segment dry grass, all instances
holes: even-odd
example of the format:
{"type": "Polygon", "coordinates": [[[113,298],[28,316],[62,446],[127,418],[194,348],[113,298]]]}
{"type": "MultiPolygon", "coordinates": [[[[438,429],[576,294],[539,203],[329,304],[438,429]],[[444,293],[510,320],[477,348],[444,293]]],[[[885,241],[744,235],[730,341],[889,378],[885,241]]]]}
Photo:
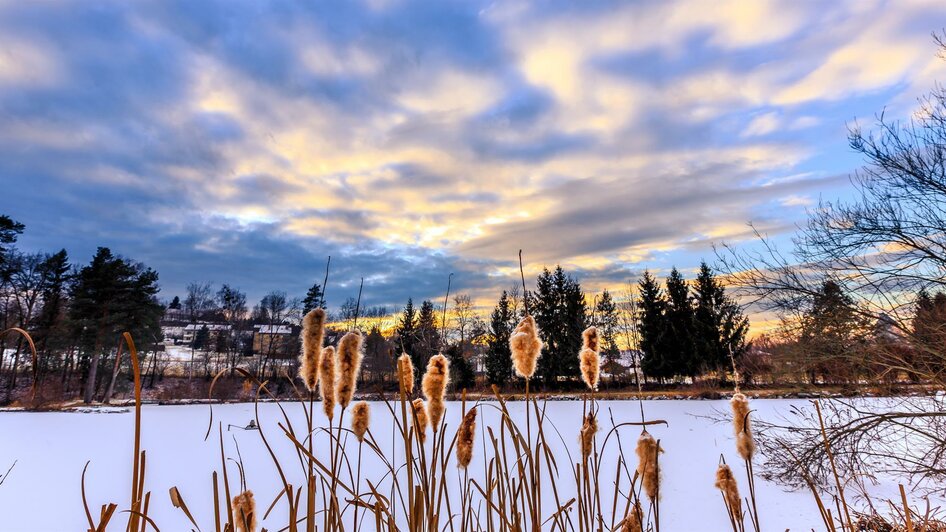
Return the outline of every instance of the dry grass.
{"type": "MultiPolygon", "coordinates": [[[[393,443],[400,442],[400,452],[392,454],[377,441],[370,428],[371,405],[362,401],[351,407],[351,430],[343,428],[346,404],[338,396],[355,394],[360,345],[353,337],[347,359],[336,362],[332,348],[320,349],[319,390],[330,426],[314,427],[313,398],[306,375],[294,401],[281,401],[261,382],[244,370],[234,370],[255,387],[257,432],[271,459],[273,471],[283,486],[267,507],[257,507],[253,493],[246,485],[242,462],[225,456],[222,424],[217,424],[220,454],[219,468],[211,477],[213,507],[211,523],[198,523],[177,486],[168,490],[172,504],[184,514],[196,530],[255,532],[261,522],[276,522],[274,530],[297,532],[359,530],[363,526],[375,530],[423,532],[459,531],[660,531],[660,442],[646,428],[665,423],[659,420],[615,424],[600,431],[601,413],[593,399],[586,403],[578,436],[579,458],[563,468],[563,457],[552,455],[549,435],[561,439],[561,434],[546,414],[546,403],[526,395],[527,423],[523,426],[512,418],[504,396],[494,389],[495,402],[467,405],[464,393],[460,427],[448,438],[442,410],[436,418],[428,414],[431,403],[446,408],[443,398],[449,383],[445,359],[430,363],[423,380],[427,402],[413,397],[413,369],[399,361],[400,382],[398,397],[384,401],[384,408],[394,421],[393,443]],[[497,425],[483,427],[483,471],[470,473],[476,440],[477,412],[490,407],[500,416],[497,425]],[[625,462],[621,434],[632,427],[642,429],[636,445],[638,463],[634,470],[625,462]],[[281,414],[274,426],[263,426],[258,407],[259,398],[273,399],[281,414]],[[383,465],[383,471],[361,478],[362,452],[372,453],[383,465]],[[271,438],[287,438],[296,451],[287,461],[272,450],[271,438]],[[560,483],[569,470],[575,479],[575,496],[562,500],[560,483]],[[303,430],[294,427],[285,408],[300,406],[307,422],[303,430]],[[289,470],[300,466],[308,479],[303,487],[290,484],[289,470]],[[331,444],[317,451],[312,444],[314,431],[325,431],[331,444]],[[603,469],[605,453],[618,457],[613,472],[603,469]],[[358,443],[353,457],[345,444],[349,432],[358,443]],[[342,406],[338,425],[333,424],[336,403],[342,406]],[[271,514],[277,507],[286,509],[284,515],[271,514]]],[[[82,496],[89,532],[117,529],[116,515],[128,516],[123,528],[132,532],[160,529],[149,515],[151,493],[146,486],[146,453],[141,447],[141,376],[134,341],[126,332],[122,339],[131,356],[135,381],[135,420],[131,486],[128,507],[120,511],[115,503],[102,504],[98,512],[92,513],[84,485],[89,463],[81,474],[82,496]]],[[[910,508],[905,490],[889,516],[859,515],[848,508],[841,479],[835,476],[837,498],[832,509],[807,477],[827,530],[934,531],[946,529],[930,512],[922,514],[910,508]]],[[[715,480],[734,531],[745,532],[745,515],[756,531],[760,530],[754,495],[742,501],[734,472],[723,461],[717,469],[715,480]]],[[[749,401],[743,396],[732,401],[738,454],[745,459],[750,489],[753,493],[752,454],[739,444],[739,434],[751,438],[749,401]]],[[[212,399],[216,383],[225,370],[214,377],[209,393],[212,399]]],[[[214,425],[211,405],[207,438],[214,425]]]]}

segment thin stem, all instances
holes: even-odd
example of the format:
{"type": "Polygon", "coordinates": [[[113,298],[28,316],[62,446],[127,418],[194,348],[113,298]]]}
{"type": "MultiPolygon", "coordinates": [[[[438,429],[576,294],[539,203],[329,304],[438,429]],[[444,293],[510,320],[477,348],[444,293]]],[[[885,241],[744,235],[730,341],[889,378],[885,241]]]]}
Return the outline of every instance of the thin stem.
{"type": "Polygon", "coordinates": [[[327,282],[329,275],[329,271],[331,259],[331,256],[328,256],[322,288],[321,300],[320,307],[325,307],[325,295],[327,287],[327,282]]]}
{"type": "Polygon", "coordinates": [[[528,291],[526,290],[526,286],[524,278],[524,274],[522,256],[522,249],[519,249],[519,263],[520,275],[523,291],[523,299],[525,310],[525,314],[528,315],[530,314],[528,304],[528,291]]]}
{"type": "Polygon", "coordinates": [[[357,323],[359,315],[360,309],[360,303],[362,295],[363,287],[364,283],[364,279],[362,276],[361,279],[358,296],[356,304],[355,315],[354,317],[353,330],[357,330],[357,323]]]}

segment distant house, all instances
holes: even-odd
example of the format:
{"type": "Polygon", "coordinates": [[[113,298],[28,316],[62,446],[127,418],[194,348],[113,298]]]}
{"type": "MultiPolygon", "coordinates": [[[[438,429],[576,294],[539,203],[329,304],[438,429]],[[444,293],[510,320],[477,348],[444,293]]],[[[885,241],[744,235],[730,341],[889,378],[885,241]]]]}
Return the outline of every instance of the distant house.
{"type": "Polygon", "coordinates": [[[206,327],[209,332],[208,345],[215,345],[216,341],[219,336],[227,334],[231,330],[231,326],[227,324],[203,323],[198,322],[186,325],[182,330],[181,335],[181,341],[185,344],[191,344],[200,330],[206,327]]]}
{"type": "Polygon", "coordinates": [[[253,342],[253,352],[257,354],[262,354],[277,358],[295,358],[298,354],[298,331],[293,329],[299,329],[288,325],[254,325],[253,342]]]}

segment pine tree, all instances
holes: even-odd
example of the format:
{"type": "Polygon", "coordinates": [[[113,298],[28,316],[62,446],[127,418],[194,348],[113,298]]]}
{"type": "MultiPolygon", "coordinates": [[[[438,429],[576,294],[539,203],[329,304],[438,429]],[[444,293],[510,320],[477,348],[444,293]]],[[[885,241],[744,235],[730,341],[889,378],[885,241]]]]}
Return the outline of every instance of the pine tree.
{"type": "Polygon", "coordinates": [[[180,310],[182,305],[181,306],[181,301],[179,296],[174,296],[172,300],[168,306],[169,309],[178,310],[180,310]]]}
{"type": "Polygon", "coordinates": [[[450,362],[451,387],[456,390],[460,391],[472,388],[475,383],[475,376],[473,368],[469,361],[463,355],[463,351],[460,344],[454,343],[449,346],[444,353],[450,362]]]}
{"type": "Polygon", "coordinates": [[[303,316],[307,314],[312,310],[316,308],[326,309],[323,299],[323,292],[320,284],[317,283],[309,288],[303,301],[303,316]]]}
{"type": "MultiPolygon", "coordinates": [[[[42,279],[41,288],[42,308],[36,322],[36,330],[34,336],[38,350],[45,355],[51,350],[55,351],[63,348],[67,342],[64,327],[64,316],[66,304],[67,290],[71,277],[69,273],[70,268],[67,251],[64,249],[52,255],[48,255],[40,266],[42,279]]],[[[43,356],[41,364],[43,370],[47,369],[49,357],[43,356]]]]}
{"type": "Polygon", "coordinates": [[[694,303],[694,346],[699,369],[725,371],[731,368],[730,351],[734,360],[738,360],[747,349],[746,336],[748,329],[748,321],[735,301],[726,295],[725,289],[708,266],[703,262],[693,287],[694,303]]]}
{"type": "Polygon", "coordinates": [[[512,366],[511,353],[509,347],[509,340],[516,318],[511,307],[508,293],[504,290],[497,304],[492,313],[490,323],[490,335],[488,347],[485,357],[485,364],[488,383],[499,385],[505,384],[512,376],[512,366]]]}
{"type": "Polygon", "coordinates": [[[594,325],[598,328],[601,339],[601,351],[602,357],[611,374],[615,375],[618,370],[618,361],[620,357],[620,350],[617,344],[618,322],[618,316],[617,307],[609,291],[605,289],[597,299],[594,314],[594,325]]]}
{"type": "Polygon", "coordinates": [[[414,307],[412,299],[410,297],[402,312],[396,329],[397,341],[395,348],[398,355],[406,353],[412,356],[416,350],[415,346],[417,339],[417,312],[414,307]]]}
{"type": "Polygon", "coordinates": [[[108,248],[99,248],[91,263],[80,270],[71,291],[69,313],[76,335],[79,339],[86,372],[85,402],[91,402],[97,386],[96,378],[102,355],[116,345],[122,332],[129,331],[139,344],[139,351],[145,351],[143,347],[160,339],[159,320],[164,310],[156,298],[158,273],[140,264],[114,255],[108,248]]]}
{"type": "Polygon", "coordinates": [[[586,305],[580,284],[565,273],[561,266],[557,266],[554,273],[545,268],[537,281],[537,290],[530,294],[530,308],[539,328],[542,339],[545,345],[537,370],[546,384],[556,382],[559,377],[577,378],[579,374],[577,354],[581,347],[582,341],[581,334],[587,324],[586,305]]]}
{"type": "Polygon", "coordinates": [[[641,369],[646,376],[662,380],[673,375],[671,364],[665,346],[665,339],[668,333],[666,320],[667,302],[658,282],[646,269],[639,283],[640,341],[639,347],[642,352],[641,369]]]}
{"type": "Polygon", "coordinates": [[[416,368],[418,368],[418,372],[422,372],[426,366],[430,358],[437,354],[440,350],[440,334],[438,329],[436,311],[433,303],[429,300],[424,300],[418,313],[417,328],[416,332],[417,342],[415,352],[411,354],[416,368]]]}
{"type": "Polygon", "coordinates": [[[6,215],[0,215],[0,282],[4,282],[9,279],[8,262],[7,257],[10,251],[10,245],[15,243],[19,235],[24,231],[24,224],[15,221],[6,215]]]}
{"type": "Polygon", "coordinates": [[[675,375],[695,377],[699,370],[696,357],[693,332],[694,324],[694,310],[689,295],[689,289],[686,281],[675,266],[666,280],[667,306],[666,316],[668,333],[665,337],[666,349],[666,355],[670,363],[671,374],[675,375]]]}

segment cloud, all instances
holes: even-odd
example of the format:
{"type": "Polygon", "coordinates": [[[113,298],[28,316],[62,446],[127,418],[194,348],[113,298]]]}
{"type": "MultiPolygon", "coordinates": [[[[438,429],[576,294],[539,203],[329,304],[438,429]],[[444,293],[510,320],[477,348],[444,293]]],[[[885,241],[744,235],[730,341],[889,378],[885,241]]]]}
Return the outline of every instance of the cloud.
{"type": "Polygon", "coordinates": [[[890,101],[907,117],[913,103],[944,71],[928,33],[946,25],[946,11],[936,3],[843,2],[816,8],[795,2],[722,2],[710,9],[697,0],[658,2],[438,2],[427,0],[334,3],[254,2],[8,3],[0,5],[0,174],[7,193],[3,211],[28,224],[22,245],[41,249],[67,248],[84,262],[102,244],[157,268],[170,295],[195,278],[231,282],[257,295],[276,288],[300,295],[320,274],[327,254],[337,266],[329,301],[340,303],[364,275],[368,304],[398,304],[410,296],[434,297],[451,270],[460,288],[486,297],[515,280],[517,250],[525,248],[531,274],[560,261],[597,289],[648,268],[694,267],[717,240],[749,238],[744,222],[752,220],[784,239],[810,197],[844,193],[844,176],[856,167],[845,144],[844,124],[857,116],[872,115],[890,101]]]}

